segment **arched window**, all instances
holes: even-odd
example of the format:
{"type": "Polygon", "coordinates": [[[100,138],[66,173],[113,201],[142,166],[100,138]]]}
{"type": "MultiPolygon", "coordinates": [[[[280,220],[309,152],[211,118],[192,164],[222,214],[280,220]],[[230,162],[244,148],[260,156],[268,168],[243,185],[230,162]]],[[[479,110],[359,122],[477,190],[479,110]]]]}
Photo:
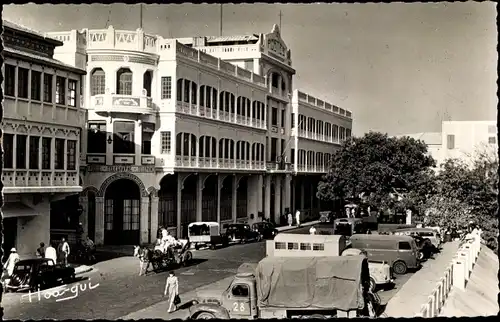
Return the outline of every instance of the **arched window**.
{"type": "Polygon", "coordinates": [[[117,75],[117,94],[122,95],[132,95],[133,77],[133,75],[130,69],[126,68],[122,68],[118,70],[117,75]]]}
{"type": "Polygon", "coordinates": [[[206,144],[205,143],[207,136],[201,136],[199,139],[199,157],[204,157],[206,156],[205,152],[205,148],[206,144]]]}
{"type": "Polygon", "coordinates": [[[225,139],[220,139],[219,142],[219,153],[218,157],[221,159],[225,158],[224,153],[224,145],[225,139]]]}
{"type": "Polygon", "coordinates": [[[271,76],[271,81],[272,87],[277,88],[279,88],[279,74],[277,73],[272,73],[271,76]]]}
{"type": "Polygon", "coordinates": [[[151,93],[152,77],[152,72],[150,71],[146,71],[143,76],[143,87],[146,91],[146,95],[147,97],[151,97],[151,93]]]}
{"type": "Polygon", "coordinates": [[[217,146],[217,142],[215,138],[213,137],[211,137],[210,145],[211,147],[211,153],[210,157],[212,158],[216,158],[217,154],[217,150],[216,152],[217,146]]]}
{"type": "Polygon", "coordinates": [[[189,103],[190,96],[190,92],[191,82],[190,80],[184,79],[184,85],[183,90],[184,88],[183,95],[183,102],[188,103],[189,103]]]}
{"type": "Polygon", "coordinates": [[[197,104],[197,84],[195,82],[191,82],[191,103],[193,104],[197,104]]]}
{"type": "Polygon", "coordinates": [[[177,156],[181,156],[182,154],[182,149],[183,137],[183,133],[178,133],[176,136],[176,154],[177,156]]]}
{"type": "Polygon", "coordinates": [[[264,144],[260,144],[260,150],[261,148],[260,155],[261,161],[265,161],[264,146],[264,144]]]}
{"type": "Polygon", "coordinates": [[[183,85],[184,80],[182,79],[178,79],[177,82],[177,101],[182,102],[183,85]]]}
{"type": "Polygon", "coordinates": [[[105,94],[105,74],[102,68],[95,68],[91,75],[91,96],[105,94]]]}

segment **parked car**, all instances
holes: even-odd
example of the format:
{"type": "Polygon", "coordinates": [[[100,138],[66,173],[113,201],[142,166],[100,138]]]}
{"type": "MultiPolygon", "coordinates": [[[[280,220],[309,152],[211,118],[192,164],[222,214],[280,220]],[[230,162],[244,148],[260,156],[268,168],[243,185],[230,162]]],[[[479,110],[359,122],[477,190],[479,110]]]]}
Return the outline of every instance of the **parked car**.
{"type": "Polygon", "coordinates": [[[320,213],[320,217],[319,221],[322,223],[332,223],[334,219],[334,215],[333,215],[332,211],[321,211],[320,213]]]}
{"type": "Polygon", "coordinates": [[[436,230],[432,228],[408,228],[404,229],[399,229],[394,232],[397,235],[408,235],[413,236],[417,235],[424,238],[424,239],[428,239],[432,244],[436,250],[439,250],[441,246],[441,237],[437,230],[436,230]]]}
{"type": "Polygon", "coordinates": [[[260,223],[255,223],[252,225],[252,229],[257,232],[261,234],[264,239],[271,239],[275,237],[278,233],[278,231],[272,223],[266,222],[258,222],[260,223]]]}
{"type": "Polygon", "coordinates": [[[195,245],[196,250],[200,249],[200,246],[205,245],[210,247],[210,249],[215,250],[218,245],[227,246],[228,242],[227,235],[221,234],[220,225],[215,222],[194,222],[189,224],[188,229],[188,235],[189,241],[195,245]]]}
{"type": "Polygon", "coordinates": [[[66,284],[74,280],[75,280],[75,269],[72,267],[68,267],[56,264],[52,259],[44,258],[37,258],[35,259],[30,259],[22,260],[16,263],[12,276],[8,285],[6,285],[6,290],[11,291],[21,291],[26,290],[35,291],[48,288],[62,284],[66,284]]]}
{"type": "Polygon", "coordinates": [[[252,230],[248,224],[228,224],[225,234],[228,238],[229,242],[236,242],[245,243],[249,241],[258,241],[262,240],[262,235],[258,232],[252,230]]]}
{"type": "Polygon", "coordinates": [[[398,275],[402,275],[406,274],[408,268],[412,269],[416,269],[420,267],[418,256],[419,251],[415,241],[412,237],[408,236],[385,235],[365,234],[354,234],[350,239],[352,248],[362,249],[366,251],[370,260],[377,261],[384,261],[391,265],[394,273],[398,275]]]}

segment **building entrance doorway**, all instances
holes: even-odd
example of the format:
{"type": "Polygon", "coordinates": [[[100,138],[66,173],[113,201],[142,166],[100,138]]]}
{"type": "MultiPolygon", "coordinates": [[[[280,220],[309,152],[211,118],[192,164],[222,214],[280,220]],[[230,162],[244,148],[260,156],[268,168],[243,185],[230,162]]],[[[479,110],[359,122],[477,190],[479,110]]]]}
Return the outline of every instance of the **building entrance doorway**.
{"type": "Polygon", "coordinates": [[[118,179],[109,185],[105,194],[105,216],[104,243],[110,245],[132,245],[139,244],[140,240],[140,203],[141,197],[140,190],[137,184],[131,180],[127,179],[118,179]]]}
{"type": "Polygon", "coordinates": [[[11,248],[16,247],[17,229],[17,222],[18,218],[16,217],[12,217],[14,218],[4,218],[3,221],[3,232],[4,238],[2,248],[3,246],[4,259],[3,257],[2,262],[4,262],[8,257],[10,253],[11,248]]]}

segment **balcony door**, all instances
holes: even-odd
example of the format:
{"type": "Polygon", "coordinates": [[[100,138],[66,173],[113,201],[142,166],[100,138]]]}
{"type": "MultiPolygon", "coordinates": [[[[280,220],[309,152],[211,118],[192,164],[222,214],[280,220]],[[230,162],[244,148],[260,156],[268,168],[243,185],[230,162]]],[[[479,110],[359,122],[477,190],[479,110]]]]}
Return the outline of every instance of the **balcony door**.
{"type": "Polygon", "coordinates": [[[140,241],[140,206],[141,199],[140,190],[136,183],[127,179],[118,179],[109,185],[106,191],[105,198],[105,220],[104,243],[111,245],[137,245],[140,241]]]}

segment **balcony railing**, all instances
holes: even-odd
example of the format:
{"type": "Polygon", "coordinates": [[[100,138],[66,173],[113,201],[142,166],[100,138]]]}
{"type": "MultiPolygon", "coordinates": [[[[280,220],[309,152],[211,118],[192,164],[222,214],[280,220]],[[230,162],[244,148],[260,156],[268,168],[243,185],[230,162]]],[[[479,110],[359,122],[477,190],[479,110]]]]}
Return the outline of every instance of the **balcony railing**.
{"type": "Polygon", "coordinates": [[[300,164],[296,166],[297,172],[319,173],[324,173],[328,172],[328,167],[324,165],[300,165],[300,164]]]}
{"type": "Polygon", "coordinates": [[[79,186],[79,179],[77,171],[59,170],[26,170],[17,169],[13,170],[4,170],[2,174],[2,180],[5,193],[14,192],[27,192],[41,190],[49,192],[77,192],[81,190],[79,186]]]}
{"type": "Polygon", "coordinates": [[[175,166],[178,167],[216,169],[220,170],[223,169],[248,170],[266,171],[265,161],[236,160],[227,159],[219,158],[201,157],[191,156],[176,156],[175,166]]]}
{"type": "MultiPolygon", "coordinates": [[[[112,164],[115,165],[136,165],[136,154],[118,154],[116,153],[111,155],[113,161],[112,164]]],[[[106,165],[106,153],[87,153],[87,157],[86,162],[87,164],[106,165]]],[[[155,156],[149,155],[140,155],[140,165],[155,165],[156,161],[155,156]]]]}
{"type": "Polygon", "coordinates": [[[224,111],[218,110],[213,108],[199,107],[195,104],[177,101],[176,108],[176,112],[196,116],[212,119],[234,124],[237,124],[264,130],[268,128],[267,127],[264,120],[261,120],[224,111]]]}
{"type": "Polygon", "coordinates": [[[96,95],[92,97],[92,106],[96,113],[105,113],[114,112],[127,113],[156,115],[156,110],[153,105],[150,97],[144,96],[121,95],[115,94],[102,94],[100,95],[96,95]]]}
{"type": "Polygon", "coordinates": [[[266,169],[267,171],[276,172],[291,172],[293,169],[293,165],[290,163],[270,162],[266,162],[266,169]]]}
{"type": "Polygon", "coordinates": [[[298,137],[301,138],[305,138],[318,141],[330,143],[339,144],[343,141],[338,138],[339,137],[335,138],[332,136],[328,136],[324,134],[320,134],[312,132],[305,131],[299,129],[298,132],[294,132],[297,131],[293,129],[291,133],[298,133],[298,137]]]}

